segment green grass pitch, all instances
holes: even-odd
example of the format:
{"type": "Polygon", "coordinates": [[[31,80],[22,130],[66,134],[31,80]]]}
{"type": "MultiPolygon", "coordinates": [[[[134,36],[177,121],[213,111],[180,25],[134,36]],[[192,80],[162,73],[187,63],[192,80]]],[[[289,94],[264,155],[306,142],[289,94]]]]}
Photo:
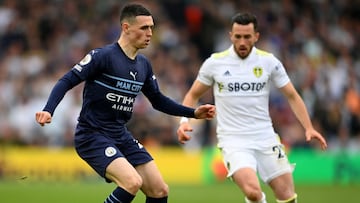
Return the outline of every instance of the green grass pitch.
{"type": "MultiPolygon", "coordinates": [[[[7,180],[0,180],[0,202],[5,203],[24,203],[22,202],[34,203],[102,203],[107,196],[115,187],[113,184],[108,184],[100,180],[77,182],[48,182],[32,181],[28,179],[22,179],[13,181],[7,180]]],[[[226,181],[218,184],[198,185],[182,185],[170,184],[170,190],[169,203],[197,203],[201,202],[212,203],[239,203],[244,202],[243,196],[233,183],[226,181]]],[[[329,203],[352,202],[360,202],[360,185],[297,185],[297,191],[299,198],[298,203],[329,203]]],[[[262,186],[267,195],[268,203],[275,203],[274,197],[267,186],[262,186]]],[[[133,202],[136,203],[144,203],[145,197],[140,191],[133,202]]]]}

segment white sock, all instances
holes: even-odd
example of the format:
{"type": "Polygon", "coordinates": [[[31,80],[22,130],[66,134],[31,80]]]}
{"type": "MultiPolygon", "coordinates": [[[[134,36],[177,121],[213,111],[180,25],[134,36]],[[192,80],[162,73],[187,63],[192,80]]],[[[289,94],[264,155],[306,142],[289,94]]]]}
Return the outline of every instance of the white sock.
{"type": "Polygon", "coordinates": [[[259,201],[252,201],[248,199],[245,197],[245,202],[248,203],[268,203],[266,201],[266,197],[264,192],[262,192],[262,199],[259,201]]]}

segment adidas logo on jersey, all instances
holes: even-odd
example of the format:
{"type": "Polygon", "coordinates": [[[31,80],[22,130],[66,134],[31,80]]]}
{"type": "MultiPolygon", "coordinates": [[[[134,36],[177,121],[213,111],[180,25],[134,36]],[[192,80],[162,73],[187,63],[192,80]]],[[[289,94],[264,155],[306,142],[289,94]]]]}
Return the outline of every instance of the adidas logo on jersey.
{"type": "Polygon", "coordinates": [[[231,76],[231,74],[228,70],[222,75],[227,76],[231,76]]]}

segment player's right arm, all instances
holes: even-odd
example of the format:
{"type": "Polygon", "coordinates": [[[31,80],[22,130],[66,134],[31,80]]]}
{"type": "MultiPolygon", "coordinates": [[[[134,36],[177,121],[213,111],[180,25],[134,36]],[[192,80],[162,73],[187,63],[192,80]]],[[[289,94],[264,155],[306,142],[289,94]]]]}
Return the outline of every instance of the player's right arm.
{"type": "MultiPolygon", "coordinates": [[[[195,107],[199,101],[200,97],[211,87],[204,84],[197,80],[195,80],[192,86],[185,96],[182,104],[185,106],[191,107],[195,107]]],[[[180,122],[180,124],[177,130],[178,139],[179,143],[183,144],[187,141],[191,139],[191,138],[192,137],[185,132],[190,132],[193,130],[187,118],[182,118],[180,122]]]]}
{"type": "Polygon", "coordinates": [[[47,123],[51,123],[52,117],[50,113],[46,111],[39,111],[41,112],[36,112],[35,118],[36,116],[36,121],[42,126],[43,126],[47,123]]]}
{"type": "Polygon", "coordinates": [[[59,79],[53,88],[46,104],[42,111],[37,112],[35,116],[38,123],[42,126],[50,122],[56,108],[61,101],[65,95],[67,91],[68,91],[82,82],[99,74],[99,70],[102,66],[98,65],[100,64],[104,54],[101,49],[97,49],[91,51],[78,63],[74,65],[74,67],[59,79]]]}
{"type": "Polygon", "coordinates": [[[42,111],[36,112],[36,113],[35,117],[37,122],[42,126],[43,126],[47,123],[51,123],[52,116],[56,108],[65,95],[67,91],[71,89],[82,81],[75,73],[71,70],[60,79],[59,80],[54,87],[51,92],[46,105],[42,111]]]}

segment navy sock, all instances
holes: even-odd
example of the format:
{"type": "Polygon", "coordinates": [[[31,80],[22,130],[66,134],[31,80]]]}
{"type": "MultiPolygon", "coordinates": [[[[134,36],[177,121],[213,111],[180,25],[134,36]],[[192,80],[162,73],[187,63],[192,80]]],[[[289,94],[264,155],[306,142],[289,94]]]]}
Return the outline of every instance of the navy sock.
{"type": "Polygon", "coordinates": [[[129,203],[133,200],[135,196],[131,194],[123,189],[119,187],[117,187],[107,198],[104,202],[105,203],[129,203]]]}
{"type": "Polygon", "coordinates": [[[158,198],[146,197],[146,203],[167,203],[167,201],[168,197],[166,196],[167,197],[158,198]]]}

